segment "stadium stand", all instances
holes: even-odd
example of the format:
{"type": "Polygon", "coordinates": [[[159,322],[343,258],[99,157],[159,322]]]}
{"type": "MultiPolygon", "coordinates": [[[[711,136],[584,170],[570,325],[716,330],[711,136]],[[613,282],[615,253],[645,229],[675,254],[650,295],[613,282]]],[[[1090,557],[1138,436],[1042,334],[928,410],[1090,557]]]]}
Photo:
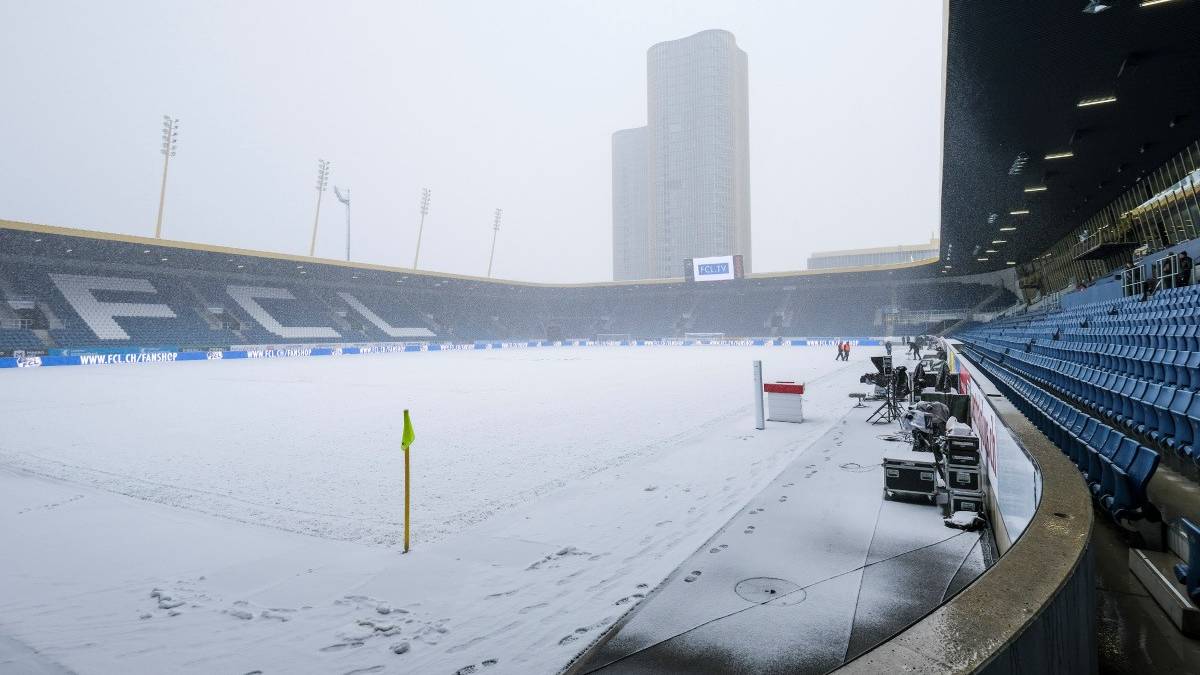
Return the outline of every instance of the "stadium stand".
{"type": "Polygon", "coordinates": [[[372,270],[308,260],[303,263],[240,251],[236,256],[199,249],[148,249],[146,243],[0,228],[4,268],[0,291],[5,300],[23,299],[23,324],[45,328],[45,337],[28,333],[8,338],[0,349],[163,348],[429,340],[467,341],[595,338],[599,335],[628,335],[639,338],[671,338],[690,332],[717,333],[730,337],[883,335],[895,328],[882,308],[902,301],[906,309],[929,311],[993,295],[1012,304],[1013,291],[963,280],[936,284],[946,292],[929,293],[926,283],[832,274],[781,276],[701,283],[630,283],[563,286],[525,284],[395,270],[372,270]]]}
{"type": "MultiPolygon", "coordinates": [[[[971,329],[958,337],[983,354],[991,365],[1038,386],[1061,403],[1054,412],[1066,415],[1071,407],[1124,437],[1131,437],[1150,451],[1175,458],[1174,466],[1195,477],[1193,468],[1200,460],[1194,439],[1200,438],[1200,309],[1200,292],[1195,286],[1163,290],[1146,302],[1133,297],[1091,303],[1071,309],[1015,317],[971,329]]],[[[1069,443],[1063,449],[1082,461],[1084,445],[1094,451],[1100,448],[1073,433],[1056,436],[1069,443]]],[[[1071,417],[1077,433],[1087,420],[1071,417]]],[[[1149,466],[1149,458],[1136,462],[1139,469],[1149,466]]]]}

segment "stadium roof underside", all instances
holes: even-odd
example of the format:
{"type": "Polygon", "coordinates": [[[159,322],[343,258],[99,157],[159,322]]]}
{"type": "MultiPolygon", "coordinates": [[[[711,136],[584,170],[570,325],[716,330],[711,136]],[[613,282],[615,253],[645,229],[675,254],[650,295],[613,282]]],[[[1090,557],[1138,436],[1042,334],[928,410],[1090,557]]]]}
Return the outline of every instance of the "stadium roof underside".
{"type": "Polygon", "coordinates": [[[1084,13],[1088,0],[987,2],[950,0],[947,26],[941,256],[956,275],[983,272],[1030,261],[1200,136],[1200,3],[1193,0],[1102,0],[1094,4],[1111,6],[1097,13],[1084,13]],[[1000,232],[1003,226],[1017,226],[1017,231],[1000,232]],[[1070,152],[1071,157],[1046,158],[1070,152]],[[1009,215],[1026,209],[1029,215],[1009,215]]]}

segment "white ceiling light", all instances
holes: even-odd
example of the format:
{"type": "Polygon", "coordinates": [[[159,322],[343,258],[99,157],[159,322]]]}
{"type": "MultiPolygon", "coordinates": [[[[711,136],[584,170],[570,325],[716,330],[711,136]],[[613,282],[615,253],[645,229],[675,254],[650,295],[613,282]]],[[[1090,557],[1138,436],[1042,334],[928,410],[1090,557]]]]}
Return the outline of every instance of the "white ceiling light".
{"type": "Polygon", "coordinates": [[[1070,158],[1074,156],[1072,151],[1064,151],[1060,152],[1049,153],[1044,156],[1044,160],[1053,160],[1070,158]]]}
{"type": "Polygon", "coordinates": [[[1117,97],[1114,95],[1108,95],[1093,98],[1081,99],[1076,106],[1081,108],[1113,103],[1117,101],[1117,97]]]}
{"type": "Polygon", "coordinates": [[[1032,193],[1045,191],[1049,188],[1043,185],[1039,185],[1035,186],[1031,186],[1024,188],[1024,193],[1032,193]]]}
{"type": "Polygon", "coordinates": [[[1021,215],[1029,215],[1030,211],[1027,209],[1019,209],[1010,211],[1010,215],[1016,216],[1021,215]]]}
{"type": "Polygon", "coordinates": [[[1014,231],[1017,229],[1015,226],[1005,226],[1007,227],[1003,227],[999,228],[999,231],[1003,232],[1007,232],[1014,231]]]}

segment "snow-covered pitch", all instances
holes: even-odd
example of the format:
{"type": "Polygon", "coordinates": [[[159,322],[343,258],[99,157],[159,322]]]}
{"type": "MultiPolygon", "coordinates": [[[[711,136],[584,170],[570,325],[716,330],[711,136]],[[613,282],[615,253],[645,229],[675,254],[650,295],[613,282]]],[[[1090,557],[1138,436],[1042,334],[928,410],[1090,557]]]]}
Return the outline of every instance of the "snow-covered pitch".
{"type": "Polygon", "coordinates": [[[0,439],[0,524],[5,552],[0,574],[0,663],[57,673],[55,663],[79,673],[226,672],[555,672],[686,558],[788,463],[846,413],[871,349],[855,350],[850,364],[835,362],[833,348],[693,346],[551,348],[24,370],[0,373],[0,407],[7,421],[0,439]],[[807,382],[805,424],[753,429],[751,363],[763,359],[765,378],[807,382]],[[413,447],[413,552],[400,555],[402,493],[401,410],[410,408],[418,437],[413,447]]]}

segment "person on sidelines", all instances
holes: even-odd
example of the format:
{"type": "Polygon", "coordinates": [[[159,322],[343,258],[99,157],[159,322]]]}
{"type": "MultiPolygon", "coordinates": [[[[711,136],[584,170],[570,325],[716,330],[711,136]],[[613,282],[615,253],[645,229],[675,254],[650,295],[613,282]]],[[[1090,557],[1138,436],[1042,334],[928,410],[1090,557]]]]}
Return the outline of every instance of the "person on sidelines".
{"type": "Polygon", "coordinates": [[[1192,282],[1194,261],[1187,252],[1184,251],[1179,254],[1177,262],[1178,266],[1178,271],[1176,283],[1176,287],[1189,286],[1192,282]]]}
{"type": "Polygon", "coordinates": [[[851,344],[849,341],[846,341],[844,345],[843,360],[848,362],[850,356],[851,344]]]}
{"type": "Polygon", "coordinates": [[[842,341],[838,340],[837,343],[837,353],[835,357],[835,361],[839,361],[843,360],[843,353],[844,345],[842,341]]]}

